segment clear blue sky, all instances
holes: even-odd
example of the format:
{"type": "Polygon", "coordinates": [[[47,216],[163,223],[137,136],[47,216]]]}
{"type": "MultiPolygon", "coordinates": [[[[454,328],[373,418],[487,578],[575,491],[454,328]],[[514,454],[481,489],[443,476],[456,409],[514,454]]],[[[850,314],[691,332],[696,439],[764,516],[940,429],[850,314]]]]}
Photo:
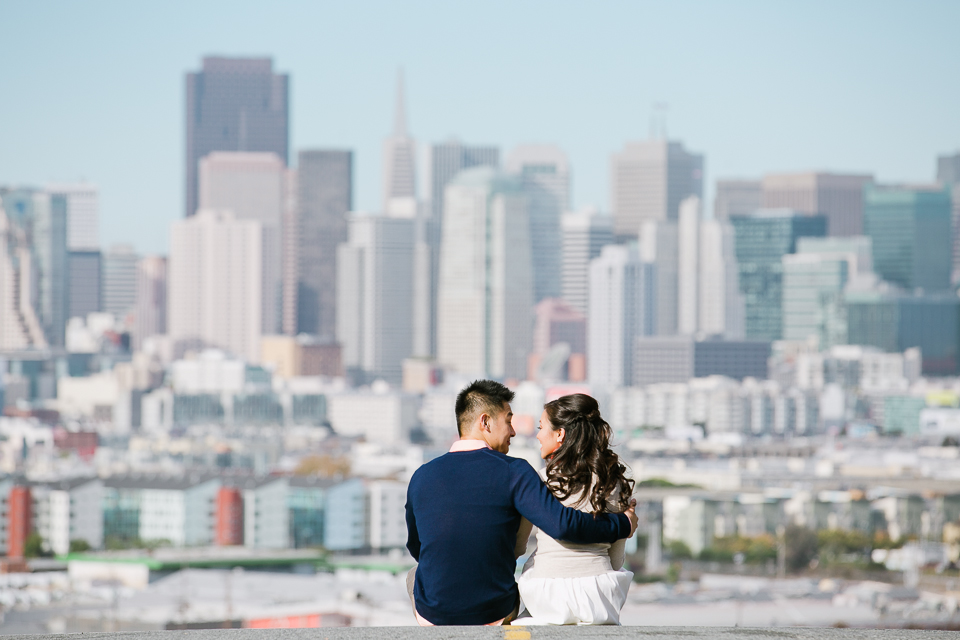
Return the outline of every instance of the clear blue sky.
{"type": "Polygon", "coordinates": [[[652,104],[667,102],[669,135],[706,156],[708,192],[718,177],[751,177],[768,171],[821,170],[872,172],[882,181],[929,181],[934,177],[936,155],[960,150],[960,2],[802,1],[786,2],[496,1],[468,2],[252,2],[211,0],[198,2],[31,2],[0,0],[0,184],[86,180],[100,185],[102,243],[129,242],[143,252],[166,252],[170,222],[181,215],[183,198],[183,76],[209,54],[273,56],[276,69],[291,74],[291,150],[329,145],[355,150],[355,205],[374,210],[379,202],[380,143],[391,127],[396,69],[403,65],[407,79],[410,131],[420,141],[440,141],[454,135],[469,143],[499,144],[504,151],[520,142],[555,142],[569,154],[574,172],[573,204],[608,206],[608,156],[627,140],[647,137],[652,104]]]}

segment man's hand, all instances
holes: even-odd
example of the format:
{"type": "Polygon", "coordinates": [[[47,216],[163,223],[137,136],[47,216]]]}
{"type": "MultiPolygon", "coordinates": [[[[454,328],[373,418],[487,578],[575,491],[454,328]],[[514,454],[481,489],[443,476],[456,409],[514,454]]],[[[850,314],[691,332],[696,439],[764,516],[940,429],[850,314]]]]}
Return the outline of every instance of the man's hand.
{"type": "Polygon", "coordinates": [[[637,503],[636,499],[632,498],[630,501],[630,506],[627,510],[623,512],[629,519],[631,529],[628,538],[632,538],[637,529],[638,523],[638,518],[635,512],[635,507],[637,503]]]}

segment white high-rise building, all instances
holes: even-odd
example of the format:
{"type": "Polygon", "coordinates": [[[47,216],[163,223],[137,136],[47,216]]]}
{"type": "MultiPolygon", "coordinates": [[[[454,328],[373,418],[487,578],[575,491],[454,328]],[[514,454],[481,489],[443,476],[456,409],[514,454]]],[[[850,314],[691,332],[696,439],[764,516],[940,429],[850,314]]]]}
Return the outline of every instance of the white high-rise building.
{"type": "Polygon", "coordinates": [[[525,378],[527,356],[532,340],[533,318],[533,278],[531,261],[527,201],[518,180],[498,173],[494,168],[482,167],[461,172],[447,187],[445,196],[438,299],[438,360],[460,373],[498,378],[525,378]]]}
{"type": "Polygon", "coordinates": [[[101,281],[102,311],[112,314],[122,320],[135,309],[137,297],[137,266],[139,258],[131,245],[115,245],[102,254],[102,260],[101,264],[102,274],[101,281]]]}
{"type": "Polygon", "coordinates": [[[416,177],[415,164],[416,148],[415,141],[408,135],[406,117],[403,75],[401,71],[398,75],[393,134],[383,142],[382,167],[382,186],[383,212],[410,212],[410,218],[416,211],[416,177]]]}
{"type": "Polygon", "coordinates": [[[726,220],[704,220],[699,197],[691,196],[681,203],[678,224],[678,260],[677,333],[684,335],[699,333],[737,338],[743,335],[743,302],[739,287],[732,228],[726,220]]]}
{"type": "Polygon", "coordinates": [[[744,297],[740,291],[738,267],[736,259],[733,228],[728,222],[719,220],[701,220],[700,225],[700,238],[698,324],[698,331],[708,335],[722,335],[731,340],[743,339],[745,330],[745,314],[744,297]]]}
{"type": "Polygon", "coordinates": [[[415,220],[356,213],[349,217],[348,242],[338,246],[337,276],[337,339],[343,346],[342,356],[344,368],[361,370],[368,378],[380,377],[394,384],[402,381],[402,361],[413,354],[413,312],[415,220]]]}
{"type": "Polygon", "coordinates": [[[42,326],[34,308],[31,296],[35,279],[30,249],[25,234],[9,220],[1,203],[0,205],[0,351],[12,351],[30,348],[46,348],[47,343],[42,326]]]}
{"type": "Polygon", "coordinates": [[[172,227],[169,264],[168,333],[179,356],[186,350],[210,347],[219,348],[255,364],[260,358],[260,337],[262,333],[262,276],[263,236],[261,223],[255,220],[240,220],[230,211],[199,210],[195,216],[174,222],[172,227]]]}
{"type": "Polygon", "coordinates": [[[639,238],[639,249],[641,261],[656,265],[657,293],[657,335],[675,335],[678,330],[678,309],[679,291],[678,282],[679,260],[679,241],[678,226],[675,221],[645,221],[641,226],[639,238]]]}
{"type": "Polygon", "coordinates": [[[680,201],[691,195],[702,196],[703,182],[703,156],[687,152],[681,143],[662,140],[627,143],[622,150],[611,155],[611,202],[615,223],[615,233],[622,237],[636,237],[642,223],[646,221],[677,220],[680,201]]]}
{"type": "Polygon", "coordinates": [[[543,299],[559,297],[562,291],[561,270],[561,215],[569,209],[570,172],[568,160],[563,151],[554,145],[522,145],[513,149],[506,158],[505,167],[508,172],[519,177],[528,201],[531,247],[534,276],[534,301],[538,302],[543,299]]]}
{"type": "Polygon", "coordinates": [[[499,167],[499,151],[497,147],[467,145],[453,139],[443,143],[429,145],[425,150],[421,183],[422,214],[425,218],[422,235],[429,249],[427,255],[423,256],[418,249],[418,274],[422,270],[420,264],[428,259],[430,281],[424,301],[418,296],[416,351],[418,355],[437,355],[438,331],[437,327],[440,253],[443,229],[445,198],[445,189],[452,179],[463,170],[484,166],[494,168],[499,167]],[[429,324],[425,326],[423,319],[427,320],[429,324]],[[430,349],[424,352],[423,345],[430,349]]]}
{"type": "Polygon", "coordinates": [[[694,196],[684,199],[680,204],[677,224],[678,244],[677,265],[677,331],[681,334],[693,334],[698,330],[699,318],[700,254],[700,224],[701,220],[700,199],[694,196]]]}
{"type": "Polygon", "coordinates": [[[135,320],[133,335],[133,348],[136,352],[141,349],[144,340],[152,336],[165,334],[167,329],[167,258],[162,256],[148,256],[141,259],[137,264],[135,320]]]}
{"type": "Polygon", "coordinates": [[[61,195],[65,197],[67,202],[67,251],[96,251],[100,249],[99,232],[99,194],[97,186],[83,183],[78,184],[56,184],[47,186],[46,191],[52,195],[61,195]]]}
{"type": "Polygon", "coordinates": [[[636,245],[610,245],[603,248],[601,255],[590,263],[590,289],[587,346],[588,378],[591,384],[613,386],[630,386],[633,378],[633,356],[636,338],[656,334],[656,266],[641,261],[636,245]]]}
{"type": "Polygon", "coordinates": [[[562,241],[562,259],[561,270],[563,299],[586,316],[588,308],[589,278],[589,267],[590,261],[600,255],[602,248],[614,241],[612,216],[603,214],[595,207],[587,207],[578,211],[566,213],[561,217],[562,241]]]}
{"type": "Polygon", "coordinates": [[[704,219],[699,198],[693,195],[681,203],[677,222],[645,222],[641,230],[641,255],[643,259],[658,265],[658,335],[691,335],[698,333],[736,338],[743,336],[743,299],[739,289],[737,266],[734,249],[732,228],[727,221],[704,219]]]}
{"type": "Polygon", "coordinates": [[[260,223],[263,237],[262,310],[261,310],[263,334],[279,333],[282,329],[282,280],[283,274],[282,235],[283,225],[291,217],[286,214],[290,205],[289,175],[282,158],[272,153],[234,152],[214,152],[201,159],[199,170],[199,208],[233,212],[236,220],[252,220],[260,223]]]}

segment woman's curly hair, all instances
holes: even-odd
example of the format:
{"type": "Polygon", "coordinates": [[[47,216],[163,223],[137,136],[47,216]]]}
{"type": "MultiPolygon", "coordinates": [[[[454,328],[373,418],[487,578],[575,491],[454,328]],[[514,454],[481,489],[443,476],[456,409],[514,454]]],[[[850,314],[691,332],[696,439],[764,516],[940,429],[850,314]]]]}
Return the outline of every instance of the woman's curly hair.
{"type": "Polygon", "coordinates": [[[546,404],[544,408],[554,430],[565,429],[565,438],[546,464],[547,486],[561,502],[572,496],[581,495],[580,504],[589,501],[595,515],[608,512],[607,499],[614,491],[619,489],[618,505],[621,512],[628,509],[635,481],[626,477],[626,467],[609,445],[612,434],[609,424],[601,417],[597,400],[585,394],[573,394],[556,399],[546,404]]]}

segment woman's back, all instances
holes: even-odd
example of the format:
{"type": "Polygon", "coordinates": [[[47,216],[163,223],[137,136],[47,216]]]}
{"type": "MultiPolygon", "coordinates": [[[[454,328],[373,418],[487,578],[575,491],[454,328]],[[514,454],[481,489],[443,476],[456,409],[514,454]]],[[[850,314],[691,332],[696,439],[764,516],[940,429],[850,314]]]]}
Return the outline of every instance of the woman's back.
{"type": "MultiPolygon", "coordinates": [[[[594,576],[619,569],[623,566],[625,540],[620,540],[614,543],[586,544],[577,544],[556,540],[541,531],[537,530],[536,535],[537,548],[524,565],[523,573],[535,578],[561,578],[594,576]]],[[[571,507],[592,514],[593,510],[588,500],[582,500],[582,492],[560,501],[566,506],[571,507]]],[[[619,492],[615,490],[607,499],[607,510],[611,512],[619,512],[619,492]]],[[[541,469],[539,473],[546,481],[546,469],[541,469]]]]}

